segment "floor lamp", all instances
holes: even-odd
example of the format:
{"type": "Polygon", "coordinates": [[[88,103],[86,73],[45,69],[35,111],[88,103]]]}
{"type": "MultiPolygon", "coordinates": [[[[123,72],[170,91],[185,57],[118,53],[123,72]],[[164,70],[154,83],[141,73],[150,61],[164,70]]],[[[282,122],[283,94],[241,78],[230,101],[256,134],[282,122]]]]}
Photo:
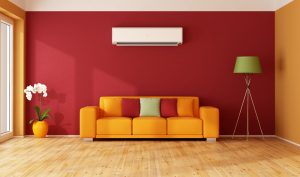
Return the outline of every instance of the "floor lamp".
{"type": "Polygon", "coordinates": [[[234,138],[235,133],[240,117],[245,101],[246,101],[246,107],[247,115],[246,113],[247,123],[247,134],[246,136],[248,141],[249,133],[249,102],[251,101],[260,130],[263,138],[264,138],[264,135],[261,126],[258,116],[253,99],[251,93],[250,87],[251,81],[251,74],[258,74],[262,72],[262,71],[259,59],[257,56],[237,56],[236,61],[234,69],[234,73],[240,74],[244,74],[245,76],[246,90],[243,99],[235,126],[233,133],[232,138],[234,138]]]}

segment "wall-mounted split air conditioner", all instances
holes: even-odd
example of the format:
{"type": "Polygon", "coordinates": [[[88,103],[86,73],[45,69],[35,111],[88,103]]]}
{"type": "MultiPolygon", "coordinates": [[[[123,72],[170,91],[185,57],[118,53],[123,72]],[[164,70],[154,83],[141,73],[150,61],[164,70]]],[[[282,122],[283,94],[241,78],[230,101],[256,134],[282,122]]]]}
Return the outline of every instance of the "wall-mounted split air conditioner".
{"type": "Polygon", "coordinates": [[[112,30],[112,43],[113,45],[122,46],[177,46],[182,44],[183,42],[183,28],[181,27],[113,27],[112,30]]]}

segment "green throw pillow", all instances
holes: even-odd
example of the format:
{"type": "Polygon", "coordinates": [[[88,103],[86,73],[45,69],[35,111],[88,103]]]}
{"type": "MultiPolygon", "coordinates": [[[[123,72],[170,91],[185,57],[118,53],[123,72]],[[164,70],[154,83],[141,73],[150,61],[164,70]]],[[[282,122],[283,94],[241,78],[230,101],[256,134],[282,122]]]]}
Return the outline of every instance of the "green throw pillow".
{"type": "Polygon", "coordinates": [[[140,117],[145,117],[149,116],[160,117],[160,98],[140,98],[140,117]]]}

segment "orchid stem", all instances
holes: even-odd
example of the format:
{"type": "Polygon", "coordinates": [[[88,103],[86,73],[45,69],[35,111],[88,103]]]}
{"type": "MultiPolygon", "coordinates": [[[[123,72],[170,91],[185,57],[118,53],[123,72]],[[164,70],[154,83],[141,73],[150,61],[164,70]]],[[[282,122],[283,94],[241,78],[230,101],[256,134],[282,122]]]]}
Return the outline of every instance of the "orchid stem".
{"type": "Polygon", "coordinates": [[[39,98],[40,108],[42,105],[42,97],[39,93],[39,98]]]}
{"type": "MultiPolygon", "coordinates": [[[[39,98],[40,110],[42,110],[42,98],[41,94],[38,94],[39,98]]],[[[40,122],[40,116],[38,116],[39,120],[40,122]]]]}

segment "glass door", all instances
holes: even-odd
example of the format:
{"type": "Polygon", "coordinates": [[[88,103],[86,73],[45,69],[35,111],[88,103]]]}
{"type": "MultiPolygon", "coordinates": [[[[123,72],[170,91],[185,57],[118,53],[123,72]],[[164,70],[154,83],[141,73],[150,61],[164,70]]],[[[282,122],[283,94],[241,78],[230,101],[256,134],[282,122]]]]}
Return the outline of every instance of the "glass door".
{"type": "Polygon", "coordinates": [[[2,14],[0,14],[0,140],[11,138],[13,134],[12,127],[12,95],[13,77],[12,73],[13,59],[13,22],[14,21],[2,14]]]}

